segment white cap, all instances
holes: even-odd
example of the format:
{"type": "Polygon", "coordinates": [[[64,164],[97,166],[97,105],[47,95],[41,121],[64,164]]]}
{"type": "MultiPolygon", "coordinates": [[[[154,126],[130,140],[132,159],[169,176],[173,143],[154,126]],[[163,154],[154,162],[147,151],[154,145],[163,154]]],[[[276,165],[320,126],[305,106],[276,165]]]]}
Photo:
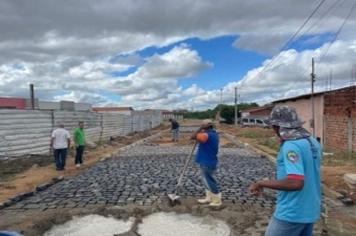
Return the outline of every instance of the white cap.
{"type": "Polygon", "coordinates": [[[202,125],[212,125],[213,123],[214,122],[210,119],[206,119],[202,121],[202,125]]]}

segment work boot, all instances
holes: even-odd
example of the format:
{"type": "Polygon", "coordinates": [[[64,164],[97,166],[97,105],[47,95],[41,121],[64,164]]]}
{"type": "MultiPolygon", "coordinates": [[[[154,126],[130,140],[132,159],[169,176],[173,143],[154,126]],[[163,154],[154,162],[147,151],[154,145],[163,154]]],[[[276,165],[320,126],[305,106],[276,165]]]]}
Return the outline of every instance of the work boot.
{"type": "Polygon", "coordinates": [[[215,207],[220,206],[222,205],[221,194],[221,193],[216,194],[212,193],[211,194],[211,201],[209,205],[209,206],[213,206],[215,207]]]}
{"type": "Polygon", "coordinates": [[[206,204],[211,202],[212,200],[211,195],[212,193],[210,191],[206,190],[206,197],[202,199],[198,199],[198,203],[202,204],[206,204]]]}

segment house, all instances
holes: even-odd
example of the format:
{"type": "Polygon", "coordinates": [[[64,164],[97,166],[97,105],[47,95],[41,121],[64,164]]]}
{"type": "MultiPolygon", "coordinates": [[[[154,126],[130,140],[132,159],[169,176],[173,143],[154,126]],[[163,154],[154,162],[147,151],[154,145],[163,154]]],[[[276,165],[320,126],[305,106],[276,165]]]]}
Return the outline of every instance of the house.
{"type": "Polygon", "coordinates": [[[111,113],[120,114],[131,115],[134,110],[132,107],[94,107],[93,106],[92,111],[100,113],[111,113]]]}
{"type": "Polygon", "coordinates": [[[298,114],[303,121],[305,121],[304,128],[313,134],[313,129],[316,137],[322,143],[324,147],[336,150],[341,150],[356,151],[356,86],[351,86],[333,90],[315,93],[313,97],[314,103],[314,114],[315,120],[313,125],[312,114],[312,98],[311,94],[307,94],[295,97],[283,99],[272,102],[273,105],[287,105],[296,108],[298,114]]]}
{"type": "Polygon", "coordinates": [[[163,120],[175,119],[176,120],[182,120],[184,118],[182,114],[176,113],[172,111],[166,110],[161,110],[163,120]]]}
{"type": "Polygon", "coordinates": [[[274,106],[275,105],[267,104],[269,105],[264,105],[266,106],[252,108],[241,111],[241,116],[244,117],[252,116],[257,117],[265,117],[269,116],[274,106]]]}
{"type": "Polygon", "coordinates": [[[323,137],[324,137],[323,133],[324,129],[323,124],[324,100],[324,96],[325,92],[320,92],[318,93],[314,93],[313,100],[314,98],[314,115],[315,117],[314,126],[313,128],[312,116],[312,98],[311,94],[306,94],[290,98],[283,99],[271,102],[274,105],[283,105],[290,106],[295,108],[301,120],[305,122],[303,126],[307,130],[311,133],[313,133],[313,129],[315,133],[315,137],[323,143],[323,137]]]}
{"type": "MultiPolygon", "coordinates": [[[[91,109],[91,104],[87,103],[76,103],[69,101],[52,102],[44,101],[40,101],[36,98],[35,100],[34,98],[34,109],[39,110],[60,110],[81,111],[90,111],[91,109]]],[[[21,98],[0,97],[0,109],[32,109],[31,99],[21,98]]]]}
{"type": "Polygon", "coordinates": [[[0,97],[0,109],[26,109],[26,99],[22,98],[16,98],[4,97],[0,97]]]}

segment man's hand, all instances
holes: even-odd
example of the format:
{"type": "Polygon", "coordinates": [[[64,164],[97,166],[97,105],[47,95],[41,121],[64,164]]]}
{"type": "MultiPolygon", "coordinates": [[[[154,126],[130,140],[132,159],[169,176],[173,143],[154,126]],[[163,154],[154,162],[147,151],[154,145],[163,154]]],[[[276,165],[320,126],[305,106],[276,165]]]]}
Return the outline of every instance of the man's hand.
{"type": "Polygon", "coordinates": [[[250,185],[249,189],[250,193],[256,196],[260,196],[261,195],[263,191],[263,187],[257,182],[258,183],[254,183],[250,185]]]}
{"type": "Polygon", "coordinates": [[[193,140],[195,140],[198,133],[202,132],[205,128],[202,126],[198,129],[198,130],[193,133],[190,139],[193,140]]]}

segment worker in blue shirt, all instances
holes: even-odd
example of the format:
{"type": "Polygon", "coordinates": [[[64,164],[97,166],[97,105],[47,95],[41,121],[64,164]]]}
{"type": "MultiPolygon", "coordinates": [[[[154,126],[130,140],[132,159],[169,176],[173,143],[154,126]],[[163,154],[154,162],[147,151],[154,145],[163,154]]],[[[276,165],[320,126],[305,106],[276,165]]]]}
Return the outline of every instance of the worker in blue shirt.
{"type": "Polygon", "coordinates": [[[209,119],[203,121],[201,127],[192,135],[192,139],[194,139],[199,143],[198,150],[196,156],[195,162],[199,165],[201,174],[205,189],[206,196],[202,199],[198,199],[198,202],[202,204],[208,204],[211,206],[217,207],[222,204],[221,195],[217,182],[214,176],[217,169],[218,159],[217,155],[219,147],[219,138],[218,134],[214,128],[213,122],[209,119]]]}
{"type": "Polygon", "coordinates": [[[276,209],[266,231],[265,236],[312,236],[313,225],[320,217],[321,196],[320,175],[321,147],[317,140],[310,135],[302,126],[304,122],[299,119],[295,109],[287,106],[276,106],[272,111],[270,117],[266,120],[272,127],[281,140],[281,144],[276,163],[277,171],[276,180],[263,180],[252,184],[249,189],[252,194],[256,195],[260,195],[264,188],[268,188],[278,190],[276,209]]]}

